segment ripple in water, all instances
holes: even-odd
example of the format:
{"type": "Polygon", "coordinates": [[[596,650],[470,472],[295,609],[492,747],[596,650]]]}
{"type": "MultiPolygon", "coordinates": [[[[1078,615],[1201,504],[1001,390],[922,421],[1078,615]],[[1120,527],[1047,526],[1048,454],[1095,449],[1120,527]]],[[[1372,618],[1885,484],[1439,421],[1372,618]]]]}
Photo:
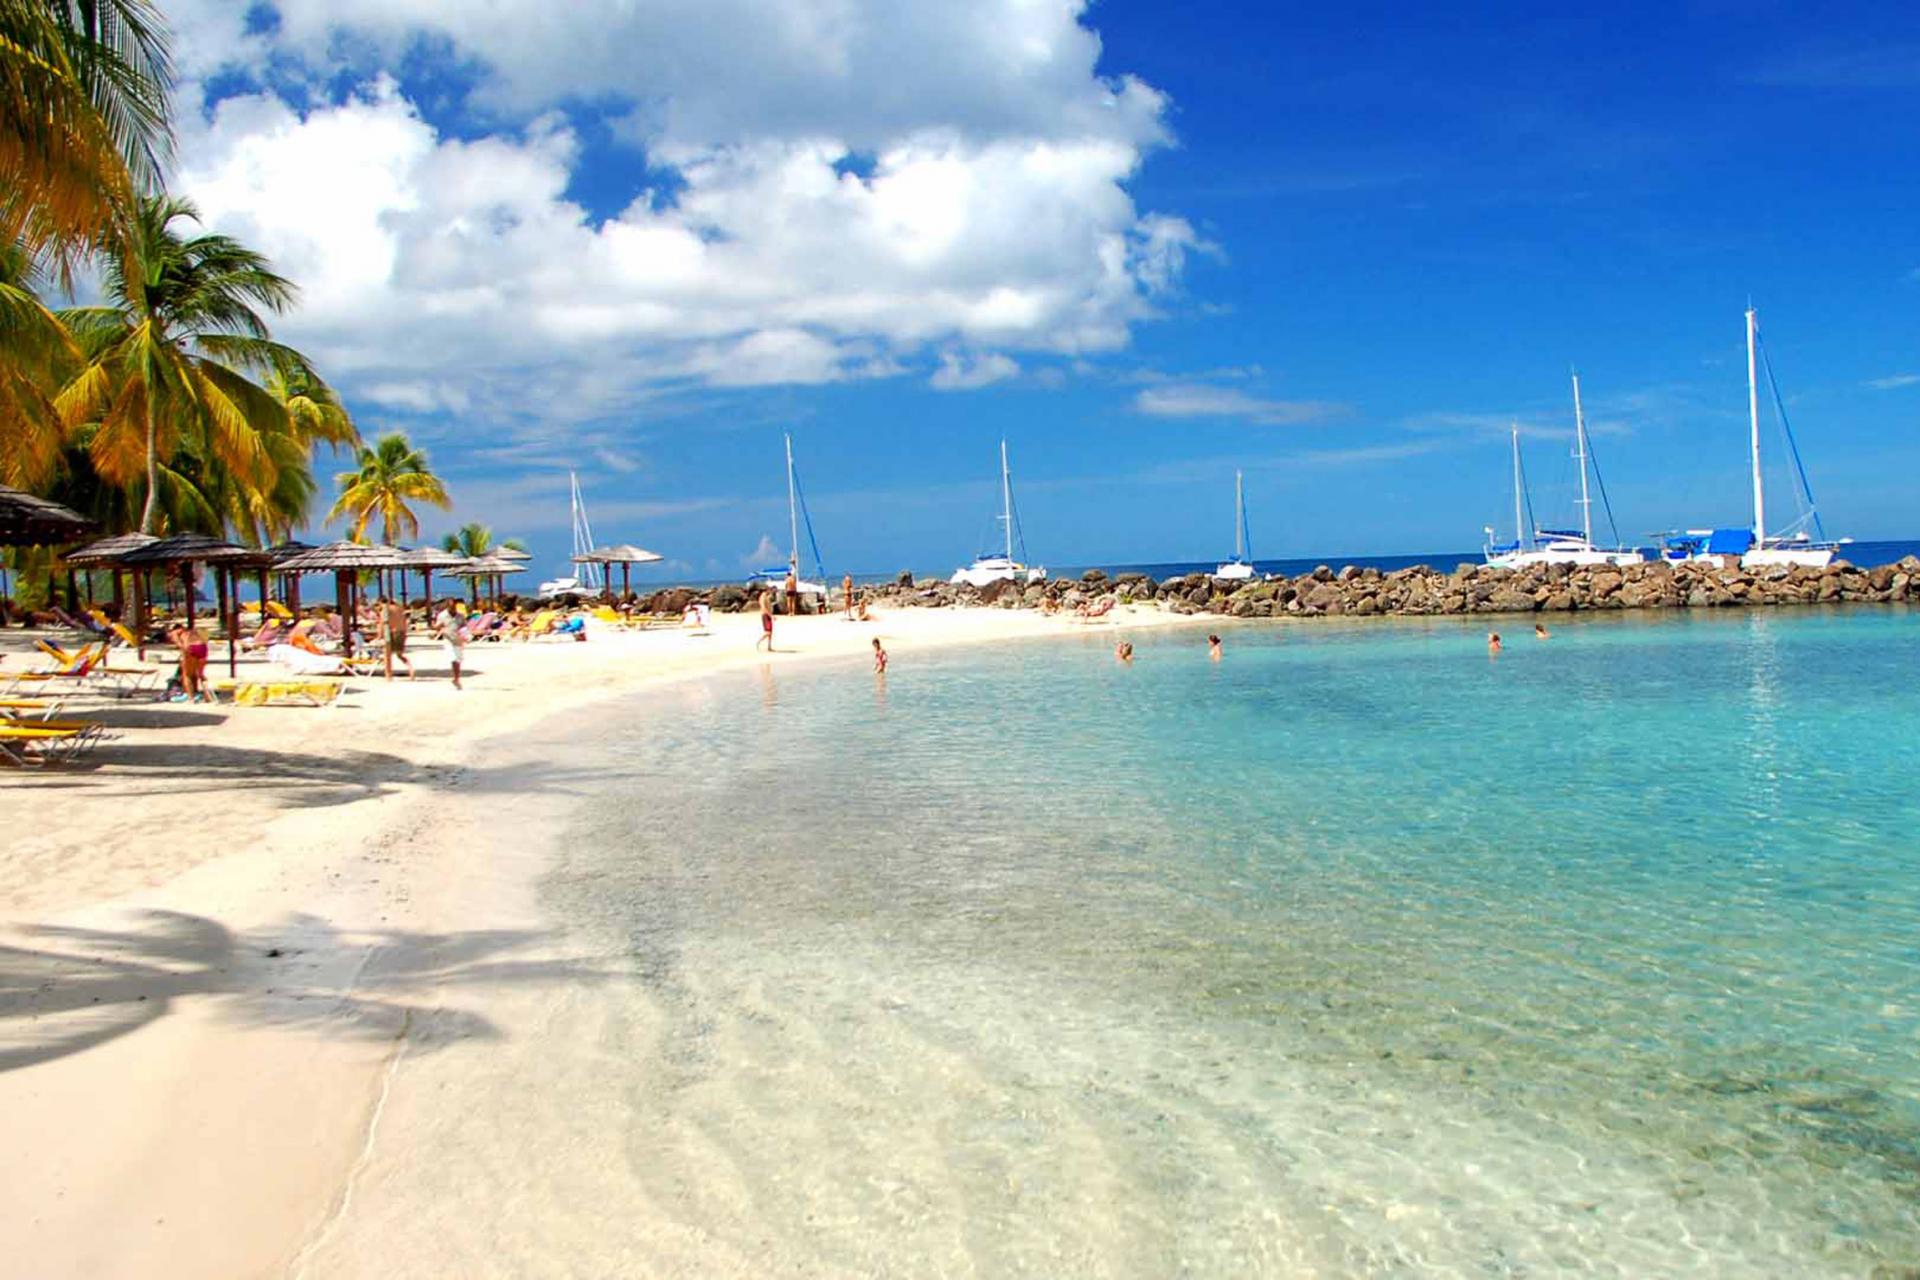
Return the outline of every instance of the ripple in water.
{"type": "Polygon", "coordinates": [[[1915,617],[1902,611],[1570,621],[1547,643],[1520,638],[1491,660],[1478,630],[1445,623],[1235,630],[1218,666],[1197,636],[1141,634],[1131,669],[1111,662],[1111,636],[928,656],[900,655],[884,685],[850,666],[777,670],[639,701],[602,746],[622,786],[583,805],[548,893],[561,914],[635,956],[633,999],[665,1017],[609,1021],[632,1078],[622,1118],[628,1167],[654,1207],[721,1256],[805,1270],[920,1274],[1891,1275],[1920,1264],[1920,886],[1912,779],[1920,762],[1915,617]]]}

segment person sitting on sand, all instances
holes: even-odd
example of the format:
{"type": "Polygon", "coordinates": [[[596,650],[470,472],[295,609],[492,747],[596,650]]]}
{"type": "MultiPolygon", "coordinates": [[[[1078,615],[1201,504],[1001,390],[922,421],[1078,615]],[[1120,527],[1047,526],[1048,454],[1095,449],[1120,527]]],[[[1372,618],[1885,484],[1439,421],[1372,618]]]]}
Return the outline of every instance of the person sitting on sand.
{"type": "Polygon", "coordinates": [[[1210,634],[1208,638],[1209,656],[1212,661],[1219,661],[1222,656],[1222,641],[1220,636],[1216,634],[1210,634]]]}
{"type": "Polygon", "coordinates": [[[880,639],[877,635],[872,640],[872,647],[874,655],[874,670],[876,674],[884,675],[887,669],[889,659],[880,639]]]}
{"type": "Polygon", "coordinates": [[[861,622],[869,622],[873,621],[872,615],[870,614],[868,600],[864,596],[859,600],[857,620],[861,622]]]}
{"type": "Polygon", "coordinates": [[[1489,632],[1487,641],[1488,649],[1490,654],[1499,654],[1502,650],[1502,643],[1500,635],[1496,632],[1489,632]]]}
{"type": "Polygon", "coordinates": [[[1535,623],[1533,629],[1535,638],[1541,640],[1551,639],[1551,634],[1547,628],[1541,623],[1535,623]]]}
{"type": "Polygon", "coordinates": [[[1122,663],[1131,664],[1133,657],[1133,646],[1130,642],[1122,640],[1116,644],[1115,653],[1116,659],[1122,663]]]}

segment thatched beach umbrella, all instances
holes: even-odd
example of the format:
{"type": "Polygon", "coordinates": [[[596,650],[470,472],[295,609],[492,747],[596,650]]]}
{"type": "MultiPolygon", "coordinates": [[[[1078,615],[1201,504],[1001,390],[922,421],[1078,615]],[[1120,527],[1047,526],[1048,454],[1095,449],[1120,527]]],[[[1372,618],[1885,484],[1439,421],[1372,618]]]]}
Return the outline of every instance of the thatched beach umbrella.
{"type": "MultiPolygon", "coordinates": [[[[461,565],[446,570],[449,576],[469,578],[474,603],[478,605],[478,581],[483,578],[500,579],[506,574],[526,571],[527,565],[499,556],[490,554],[464,561],[461,565]]],[[[497,582],[494,590],[496,599],[501,590],[497,582]]]]}
{"type": "MultiPolygon", "coordinates": [[[[0,485],[0,546],[14,547],[56,545],[75,542],[92,534],[97,528],[96,523],[70,508],[15,488],[0,485]]],[[[69,573],[68,594],[69,608],[75,606],[73,581],[69,573]]]]}
{"type": "Polygon", "coordinates": [[[109,569],[112,573],[113,597],[116,607],[123,606],[122,572],[145,572],[124,562],[128,553],[150,545],[158,540],[154,535],[138,532],[132,532],[97,540],[67,552],[60,559],[69,570],[109,569]]]}
{"type": "MultiPolygon", "coordinates": [[[[205,534],[185,533],[159,539],[122,554],[121,563],[136,568],[142,566],[179,567],[185,589],[188,625],[193,623],[193,587],[190,568],[196,564],[211,565],[215,571],[218,610],[229,642],[229,676],[234,675],[237,656],[238,630],[232,575],[238,569],[260,567],[271,563],[271,558],[262,550],[244,547],[205,534]]],[[[136,605],[144,632],[144,610],[140,592],[136,589],[136,605]]]]}
{"type": "Polygon", "coordinates": [[[455,553],[432,547],[422,547],[407,553],[407,567],[423,574],[423,593],[430,610],[432,601],[431,582],[434,569],[450,569],[468,563],[467,558],[455,553]]]}
{"type": "Polygon", "coordinates": [[[630,544],[616,544],[596,548],[572,557],[573,562],[578,564],[591,563],[600,564],[606,568],[606,590],[611,596],[611,566],[619,563],[623,572],[623,595],[631,595],[630,570],[632,565],[659,562],[664,558],[658,554],[630,544]]]}
{"type": "Polygon", "coordinates": [[[409,553],[389,546],[337,541],[290,557],[276,565],[280,571],[289,573],[332,572],[336,578],[336,600],[343,623],[342,648],[349,657],[352,653],[352,634],[359,601],[358,574],[363,571],[405,567],[409,553]]]}
{"type": "MultiPolygon", "coordinates": [[[[270,574],[279,576],[281,580],[280,586],[290,612],[297,614],[300,608],[299,590],[300,574],[283,572],[280,567],[286,560],[314,549],[312,545],[301,541],[288,539],[265,549],[271,559],[270,574]]],[[[264,616],[268,597],[266,585],[269,574],[262,573],[262,610],[264,616]]]]}
{"type": "Polygon", "coordinates": [[[76,542],[98,528],[94,521],[62,505],[15,488],[0,485],[0,546],[41,546],[76,542]]]}

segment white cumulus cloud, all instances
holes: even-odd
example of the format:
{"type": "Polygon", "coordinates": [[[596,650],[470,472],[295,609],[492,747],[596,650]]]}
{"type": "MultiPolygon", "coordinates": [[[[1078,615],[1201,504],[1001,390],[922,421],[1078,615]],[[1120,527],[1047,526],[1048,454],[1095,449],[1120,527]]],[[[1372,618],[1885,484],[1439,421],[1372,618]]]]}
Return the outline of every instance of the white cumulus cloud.
{"type": "Polygon", "coordinates": [[[941,390],[983,386],[1019,372],[1014,352],[1069,360],[1119,349],[1177,287],[1187,255],[1205,247],[1181,217],[1138,210],[1126,187],[1149,152],[1165,142],[1163,96],[1138,80],[1101,74],[1099,37],[1082,22],[1084,0],[793,0],[579,0],[563,5],[516,0],[277,0],[271,20],[251,23],[215,0],[180,0],[180,61],[190,76],[252,75],[254,90],[208,103],[203,78],[188,81],[175,188],[198,203],[210,225],[264,250],[304,291],[282,334],[312,351],[346,390],[398,411],[456,411],[474,421],[580,422],[630,409],[664,386],[810,384],[926,371],[941,390]],[[571,195],[582,172],[581,130],[589,118],[610,118],[645,150],[625,153],[628,173],[593,173],[595,190],[628,182],[629,204],[600,218],[571,195]],[[414,102],[390,69],[425,55],[476,77],[450,133],[447,107],[414,102]]]}
{"type": "Polygon", "coordinates": [[[1347,406],[1332,402],[1305,400],[1295,401],[1264,398],[1238,388],[1196,383],[1173,383],[1146,387],[1135,393],[1133,410],[1146,415],[1173,418],[1230,418],[1266,425],[1296,425],[1320,422],[1347,412],[1347,406]]]}

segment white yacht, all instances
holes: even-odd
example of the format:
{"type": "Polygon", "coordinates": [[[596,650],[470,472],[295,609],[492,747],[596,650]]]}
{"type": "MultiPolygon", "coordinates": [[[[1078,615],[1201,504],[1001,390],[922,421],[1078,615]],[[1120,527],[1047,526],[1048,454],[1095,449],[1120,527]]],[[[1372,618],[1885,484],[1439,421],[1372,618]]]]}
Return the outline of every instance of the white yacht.
{"type": "Polygon", "coordinates": [[[1242,472],[1236,469],[1235,534],[1235,548],[1233,558],[1219,565],[1212,575],[1214,579],[1222,581],[1249,581],[1255,576],[1255,569],[1250,556],[1245,510],[1242,472]]]}
{"type": "Polygon", "coordinates": [[[1003,501],[1001,513],[997,518],[1004,530],[1004,552],[987,552],[980,555],[970,564],[956,570],[949,580],[953,585],[969,585],[979,588],[1000,581],[1031,583],[1045,580],[1048,572],[1042,567],[1026,565],[1015,557],[1016,542],[1025,543],[1020,535],[1012,499],[1007,447],[1004,438],[1000,444],[1003,501]]]}
{"type": "Polygon", "coordinates": [[[1487,528],[1486,562],[1493,567],[1516,569],[1538,565],[1619,566],[1640,563],[1645,559],[1639,550],[1625,547],[1603,548],[1593,542],[1589,472],[1597,472],[1584,420],[1578,373],[1572,376],[1575,417],[1575,460],[1579,471],[1582,526],[1579,530],[1540,528],[1524,517],[1530,512],[1516,424],[1512,432],[1515,538],[1511,544],[1495,545],[1491,526],[1487,528]]]}

